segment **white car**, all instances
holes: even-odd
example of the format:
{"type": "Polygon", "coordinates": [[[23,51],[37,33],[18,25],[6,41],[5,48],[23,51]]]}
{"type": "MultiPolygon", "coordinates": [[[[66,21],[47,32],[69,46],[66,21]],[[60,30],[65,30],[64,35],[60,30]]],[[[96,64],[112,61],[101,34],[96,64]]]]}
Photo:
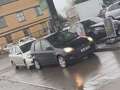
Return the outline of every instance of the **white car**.
{"type": "Polygon", "coordinates": [[[37,39],[33,38],[28,39],[24,38],[24,39],[19,40],[18,44],[14,45],[11,49],[10,47],[9,53],[10,51],[9,57],[12,65],[16,67],[16,69],[17,69],[22,66],[26,66],[27,68],[28,69],[29,69],[34,65],[33,58],[31,55],[30,51],[32,43],[37,39]]]}
{"type": "Polygon", "coordinates": [[[109,17],[110,16],[114,18],[120,18],[120,1],[117,2],[112,4],[108,7],[107,7],[105,15],[105,17],[109,17]]]}
{"type": "Polygon", "coordinates": [[[12,43],[5,45],[5,47],[3,49],[4,51],[9,52],[10,48],[12,48],[13,45],[14,47],[14,43],[12,43]]]}

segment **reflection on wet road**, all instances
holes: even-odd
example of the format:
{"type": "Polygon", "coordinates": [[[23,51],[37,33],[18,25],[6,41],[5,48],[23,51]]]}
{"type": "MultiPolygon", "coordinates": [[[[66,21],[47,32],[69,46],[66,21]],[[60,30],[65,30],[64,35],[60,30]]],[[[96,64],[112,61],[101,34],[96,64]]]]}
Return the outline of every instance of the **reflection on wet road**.
{"type": "Polygon", "coordinates": [[[120,56],[120,51],[116,51],[114,52],[106,52],[96,53],[95,55],[83,60],[80,62],[76,64],[65,69],[61,69],[61,68],[54,66],[56,67],[47,67],[43,69],[40,71],[32,70],[32,71],[24,69],[21,69],[17,71],[12,68],[9,72],[4,73],[0,75],[0,78],[7,80],[9,80],[22,83],[31,84],[31,85],[47,87],[52,88],[56,90],[82,90],[83,87],[84,89],[85,90],[95,90],[100,87],[100,86],[109,82],[112,80],[120,77],[120,60],[119,62],[120,56]]]}

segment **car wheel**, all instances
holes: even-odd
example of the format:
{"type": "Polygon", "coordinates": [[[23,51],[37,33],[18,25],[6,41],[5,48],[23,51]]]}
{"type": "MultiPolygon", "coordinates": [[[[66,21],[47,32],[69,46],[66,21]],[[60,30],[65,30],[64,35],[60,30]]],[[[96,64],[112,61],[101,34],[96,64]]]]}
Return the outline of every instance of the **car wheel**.
{"type": "Polygon", "coordinates": [[[35,69],[40,70],[41,68],[40,63],[39,62],[35,60],[34,63],[35,69]]]}
{"type": "Polygon", "coordinates": [[[16,65],[14,61],[11,61],[11,65],[16,68],[16,65]]]}
{"type": "Polygon", "coordinates": [[[119,29],[117,34],[120,35],[120,31],[119,29]]]}
{"type": "Polygon", "coordinates": [[[17,69],[21,68],[18,66],[17,67],[14,61],[11,61],[12,66],[16,69],[17,69]]]}
{"type": "Polygon", "coordinates": [[[88,55],[88,57],[92,57],[96,55],[93,53],[92,53],[88,55]]]}
{"type": "Polygon", "coordinates": [[[11,59],[11,65],[14,65],[14,63],[11,59]]]}
{"type": "Polygon", "coordinates": [[[20,69],[20,67],[18,66],[14,67],[17,69],[20,69]]]}
{"type": "Polygon", "coordinates": [[[65,58],[62,56],[58,56],[58,60],[60,67],[65,68],[67,67],[67,64],[65,58]]]}
{"type": "Polygon", "coordinates": [[[34,66],[29,66],[28,70],[29,69],[30,70],[34,69],[34,66]]]}

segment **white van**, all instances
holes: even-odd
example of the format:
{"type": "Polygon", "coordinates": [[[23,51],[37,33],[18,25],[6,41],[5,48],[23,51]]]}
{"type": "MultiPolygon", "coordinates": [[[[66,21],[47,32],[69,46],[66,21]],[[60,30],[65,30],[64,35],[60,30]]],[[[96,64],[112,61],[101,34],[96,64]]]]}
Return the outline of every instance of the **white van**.
{"type": "Polygon", "coordinates": [[[10,51],[9,57],[12,65],[16,67],[16,69],[17,69],[22,66],[26,66],[28,69],[32,68],[30,67],[34,65],[33,58],[31,55],[30,51],[32,43],[37,39],[33,38],[24,38],[20,40],[19,40],[18,44],[12,46],[12,48],[10,48],[9,53],[10,51]]]}

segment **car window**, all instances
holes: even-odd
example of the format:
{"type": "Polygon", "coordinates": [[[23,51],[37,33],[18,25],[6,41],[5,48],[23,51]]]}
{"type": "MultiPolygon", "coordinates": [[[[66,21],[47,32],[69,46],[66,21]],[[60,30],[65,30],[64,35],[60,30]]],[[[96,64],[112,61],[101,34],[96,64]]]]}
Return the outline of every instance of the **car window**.
{"type": "Polygon", "coordinates": [[[10,49],[10,54],[20,54],[21,52],[20,48],[18,47],[14,47],[10,49]]]}
{"type": "Polygon", "coordinates": [[[51,46],[47,40],[41,40],[41,44],[42,48],[44,51],[49,50],[47,49],[51,47],[51,46]]]}
{"type": "Polygon", "coordinates": [[[21,51],[24,53],[28,52],[29,51],[30,51],[32,43],[34,42],[32,41],[30,42],[29,42],[21,46],[20,47],[21,51]]]}
{"type": "Polygon", "coordinates": [[[108,11],[111,11],[116,9],[120,9],[120,4],[119,3],[115,3],[117,4],[114,4],[110,7],[109,7],[108,11]]]}
{"type": "Polygon", "coordinates": [[[18,54],[22,54],[22,53],[19,47],[16,47],[15,49],[15,53],[18,54]]]}
{"type": "Polygon", "coordinates": [[[49,37],[47,39],[51,45],[52,45],[57,48],[63,48],[64,47],[73,40],[77,38],[79,36],[75,33],[70,32],[66,31],[62,31],[64,32],[54,33],[56,34],[52,35],[49,37]]]}
{"type": "Polygon", "coordinates": [[[41,43],[40,41],[39,41],[35,43],[35,47],[34,48],[36,52],[38,52],[42,50],[41,43]]]}
{"type": "Polygon", "coordinates": [[[13,48],[10,48],[9,53],[12,54],[16,54],[14,46],[13,48]]]}

